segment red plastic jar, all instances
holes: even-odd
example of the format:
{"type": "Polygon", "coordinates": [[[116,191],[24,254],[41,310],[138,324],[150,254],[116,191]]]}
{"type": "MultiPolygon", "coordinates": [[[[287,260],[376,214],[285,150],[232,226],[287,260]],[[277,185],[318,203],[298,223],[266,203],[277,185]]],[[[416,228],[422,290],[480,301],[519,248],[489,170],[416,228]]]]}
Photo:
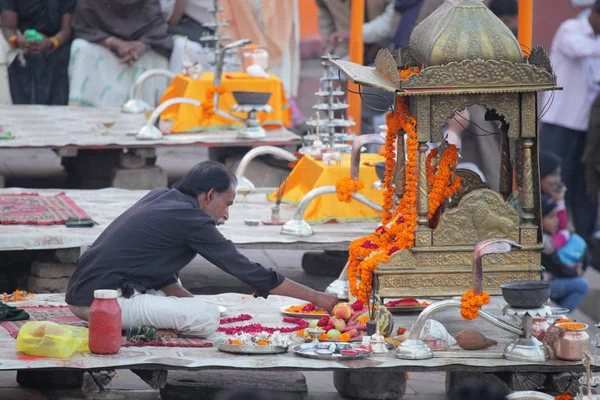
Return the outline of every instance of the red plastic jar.
{"type": "Polygon", "coordinates": [[[89,348],[92,353],[99,354],[114,354],[118,353],[121,347],[121,333],[122,329],[121,324],[122,318],[121,309],[117,301],[118,293],[116,290],[94,290],[94,300],[89,311],[89,348]]]}

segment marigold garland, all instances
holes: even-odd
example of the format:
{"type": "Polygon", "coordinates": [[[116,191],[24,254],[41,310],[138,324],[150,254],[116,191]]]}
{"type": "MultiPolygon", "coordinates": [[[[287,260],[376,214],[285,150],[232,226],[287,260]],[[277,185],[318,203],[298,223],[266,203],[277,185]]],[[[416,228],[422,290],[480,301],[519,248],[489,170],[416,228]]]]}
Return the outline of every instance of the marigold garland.
{"type": "Polygon", "coordinates": [[[7,302],[13,302],[26,301],[30,300],[35,296],[34,293],[30,293],[24,290],[21,290],[17,289],[13,293],[7,294],[9,293],[0,294],[0,300],[6,303],[7,302]]]}
{"type": "MultiPolygon", "coordinates": [[[[414,244],[417,214],[416,210],[417,186],[417,164],[418,144],[415,119],[411,116],[406,97],[396,96],[395,112],[389,112],[386,116],[387,129],[385,151],[386,170],[383,185],[384,193],[382,223],[375,232],[367,236],[354,240],[349,247],[349,258],[347,268],[350,291],[356,298],[367,303],[372,290],[373,272],[383,263],[387,262],[392,254],[399,250],[412,248],[414,244]],[[392,212],[395,194],[393,179],[396,160],[395,142],[399,131],[406,132],[405,186],[403,195],[395,211],[392,212]]],[[[434,214],[447,197],[455,193],[460,187],[460,179],[456,176],[452,182],[452,173],[458,158],[458,149],[454,146],[449,146],[443,153],[437,165],[432,164],[433,157],[437,157],[437,150],[432,151],[427,158],[427,163],[430,216],[434,214]]],[[[400,79],[405,80],[413,74],[421,72],[419,68],[407,68],[399,72],[400,79]]]]}
{"type": "Polygon", "coordinates": [[[345,202],[349,203],[352,199],[352,194],[357,191],[361,190],[365,186],[361,181],[357,181],[349,177],[344,177],[338,180],[337,180],[335,184],[337,197],[339,201],[345,202]]]}
{"type": "Polygon", "coordinates": [[[472,320],[477,318],[479,310],[482,306],[490,302],[490,295],[482,291],[481,295],[476,295],[472,288],[461,297],[461,309],[460,313],[463,318],[467,320],[472,320]]]}
{"type": "Polygon", "coordinates": [[[228,90],[223,86],[216,87],[212,85],[205,91],[205,98],[201,106],[203,114],[201,120],[201,124],[206,125],[214,117],[215,113],[215,109],[214,98],[215,94],[223,95],[228,90]]]}
{"type": "Polygon", "coordinates": [[[555,397],[555,400],[574,400],[574,397],[569,393],[567,392],[555,397]]]}

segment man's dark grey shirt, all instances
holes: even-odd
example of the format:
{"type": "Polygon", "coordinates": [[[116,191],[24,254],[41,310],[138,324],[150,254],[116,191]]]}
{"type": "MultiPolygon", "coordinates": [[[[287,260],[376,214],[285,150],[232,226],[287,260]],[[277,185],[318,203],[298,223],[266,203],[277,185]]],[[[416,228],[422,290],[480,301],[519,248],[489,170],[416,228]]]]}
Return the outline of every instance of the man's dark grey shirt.
{"type": "Polygon", "coordinates": [[[281,284],[284,278],[281,274],[249,260],[237,251],[233,243],[223,237],[216,227],[214,219],[201,209],[196,198],[170,188],[159,188],[152,191],[113,221],[81,257],[69,282],[66,295],[66,302],[71,305],[90,306],[93,300],[93,291],[99,289],[121,289],[126,298],[136,290],[143,292],[150,289],[158,289],[176,282],[179,271],[199,254],[219,268],[253,287],[258,295],[267,296],[270,291],[281,284]]]}

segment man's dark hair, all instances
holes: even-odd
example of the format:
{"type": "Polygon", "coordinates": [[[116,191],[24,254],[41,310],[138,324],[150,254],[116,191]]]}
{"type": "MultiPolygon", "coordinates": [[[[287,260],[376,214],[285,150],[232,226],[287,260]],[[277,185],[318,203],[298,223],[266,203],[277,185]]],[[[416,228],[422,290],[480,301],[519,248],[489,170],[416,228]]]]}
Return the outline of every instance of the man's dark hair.
{"type": "Polygon", "coordinates": [[[214,161],[203,161],[196,165],[177,182],[172,187],[183,193],[190,195],[197,196],[202,193],[206,193],[210,190],[213,189],[219,193],[223,193],[233,188],[237,183],[236,177],[221,163],[214,161]]]}
{"type": "Polygon", "coordinates": [[[517,0],[492,0],[488,8],[499,18],[506,16],[514,16],[518,15],[518,4],[517,0]]]}
{"type": "Polygon", "coordinates": [[[595,8],[596,12],[600,13],[600,0],[597,0],[594,5],[594,10],[595,8]]]}

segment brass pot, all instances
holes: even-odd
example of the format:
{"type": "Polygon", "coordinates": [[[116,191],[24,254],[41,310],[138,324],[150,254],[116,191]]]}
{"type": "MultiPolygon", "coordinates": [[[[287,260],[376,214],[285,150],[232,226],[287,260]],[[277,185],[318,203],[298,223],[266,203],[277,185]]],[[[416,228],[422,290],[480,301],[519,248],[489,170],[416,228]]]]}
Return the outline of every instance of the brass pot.
{"type": "Polygon", "coordinates": [[[559,330],[559,331],[555,338],[553,347],[556,357],[563,360],[576,361],[581,361],[584,357],[585,352],[588,350],[589,342],[589,336],[585,330],[589,327],[585,324],[576,323],[570,322],[556,324],[559,330]],[[580,328],[568,328],[573,325],[583,326],[580,328]]]}

